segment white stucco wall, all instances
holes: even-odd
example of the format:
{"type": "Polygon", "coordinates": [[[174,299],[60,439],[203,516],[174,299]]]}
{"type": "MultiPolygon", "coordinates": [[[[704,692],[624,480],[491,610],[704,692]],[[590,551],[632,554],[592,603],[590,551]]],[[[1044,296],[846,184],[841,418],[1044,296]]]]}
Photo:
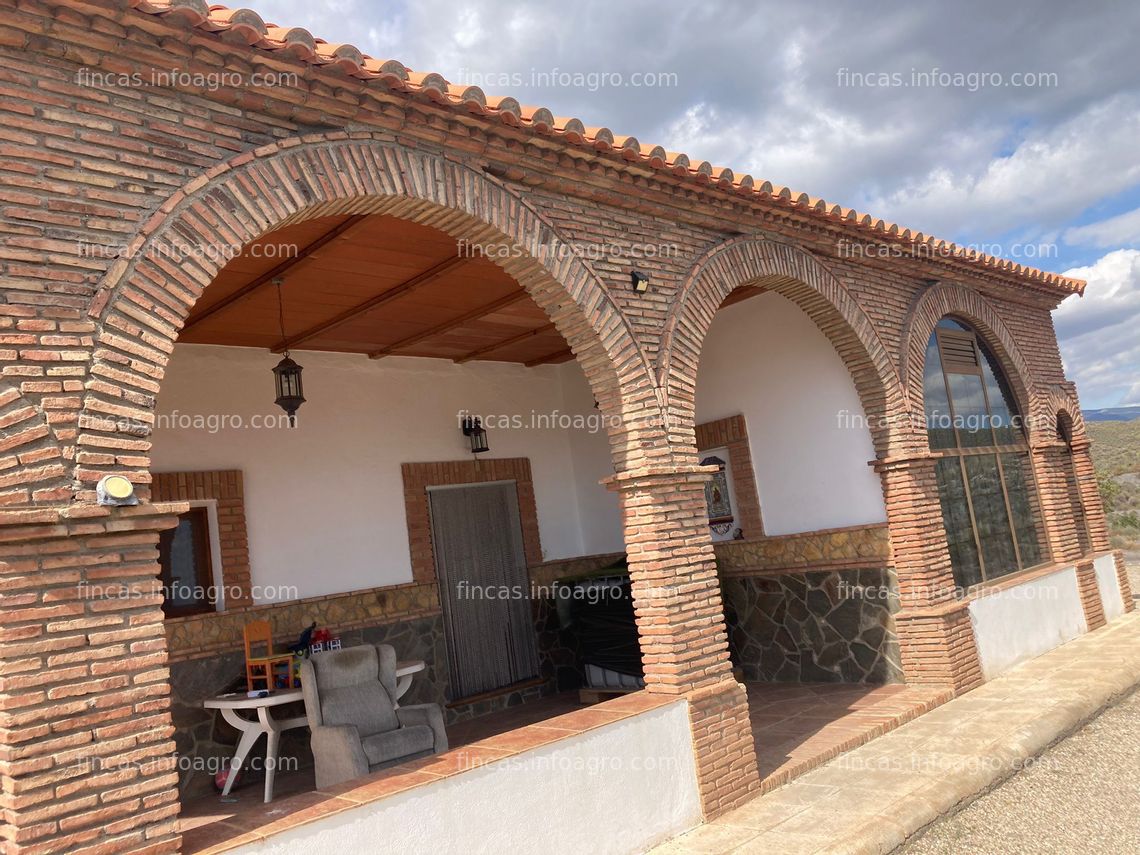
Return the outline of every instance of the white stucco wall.
{"type": "Polygon", "coordinates": [[[178,426],[191,417],[238,416],[247,424],[257,415],[282,416],[275,404],[271,367],[281,358],[256,349],[179,345],[175,349],[158,403],[160,422],[154,433],[153,471],[240,469],[244,474],[252,579],[260,603],[412,581],[400,467],[401,463],[470,459],[456,414],[464,408],[481,416],[522,416],[527,425],[518,429],[488,425],[490,457],[529,457],[532,465],[541,540],[547,560],[622,548],[616,504],[597,483],[609,461],[605,438],[577,436],[563,426],[531,427],[530,413],[567,413],[563,385],[581,384],[588,413],[594,413],[588,387],[576,365],[530,368],[502,362],[458,365],[442,360],[395,358],[374,361],[362,356],[307,352],[293,354],[304,367],[305,402],[295,429],[206,429],[178,426]],[[586,526],[579,517],[582,501],[590,504],[586,526]]]}
{"type": "Polygon", "coordinates": [[[1071,567],[1028,582],[993,592],[985,592],[968,606],[984,678],[991,679],[1019,663],[1036,657],[1086,632],[1087,626],[1080,599],[1075,568],[1071,567]]]}
{"type": "Polygon", "coordinates": [[[636,853],[697,824],[701,817],[686,701],[682,701],[531,751],[314,822],[233,851],[240,853],[395,853],[417,855],[526,852],[575,855],[582,853],[636,853]]]}
{"type": "Polygon", "coordinates": [[[563,389],[564,405],[568,413],[576,415],[586,414],[587,419],[592,419],[584,429],[573,429],[568,433],[582,535],[582,554],[588,555],[624,551],[624,540],[618,495],[600,484],[600,480],[614,473],[608,438],[600,412],[594,408],[594,398],[584,375],[575,362],[559,365],[563,389]]]}
{"type": "Polygon", "coordinates": [[[774,535],[885,521],[880,480],[867,462],[876,457],[853,380],[831,343],[796,305],[777,294],[763,294],[723,308],[715,317],[701,356],[696,393],[697,420],[703,422],[743,413],[747,424],[765,532],[774,535]]]}
{"type": "Polygon", "coordinates": [[[1098,589],[1106,619],[1110,621],[1124,613],[1124,603],[1116,568],[1114,556],[1110,554],[1106,554],[1094,559],[1094,568],[1098,589]]]}

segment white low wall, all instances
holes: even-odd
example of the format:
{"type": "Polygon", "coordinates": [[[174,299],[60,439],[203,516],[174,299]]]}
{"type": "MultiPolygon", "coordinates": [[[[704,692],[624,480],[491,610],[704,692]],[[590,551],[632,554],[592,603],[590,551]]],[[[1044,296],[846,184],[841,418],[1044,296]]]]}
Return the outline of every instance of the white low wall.
{"type": "Polygon", "coordinates": [[[1094,568],[1098,589],[1106,619],[1110,621],[1124,613],[1124,603],[1116,568],[1114,555],[1108,554],[1101,556],[1094,560],[1094,568]]]}
{"type": "Polygon", "coordinates": [[[701,817],[687,703],[682,701],[475,769],[313,822],[233,851],[243,853],[398,853],[408,855],[535,852],[548,855],[590,853],[635,853],[698,824],[701,817]]]}
{"type": "Polygon", "coordinates": [[[1019,663],[1036,657],[1086,632],[1087,625],[1080,599],[1075,568],[1070,567],[1037,579],[991,593],[984,592],[968,606],[983,674],[986,679],[991,679],[1019,663]]]}

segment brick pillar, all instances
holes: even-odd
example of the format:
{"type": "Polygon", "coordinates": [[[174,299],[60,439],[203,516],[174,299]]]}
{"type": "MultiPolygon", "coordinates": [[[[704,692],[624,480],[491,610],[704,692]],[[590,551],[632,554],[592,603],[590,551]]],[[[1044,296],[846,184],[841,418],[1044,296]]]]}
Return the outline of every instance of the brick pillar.
{"type": "Polygon", "coordinates": [[[1125,612],[1132,612],[1135,608],[1135,602],[1131,588],[1129,576],[1128,576],[1122,550],[1114,550],[1114,557],[1120,591],[1123,599],[1125,612]]]}
{"type": "Polygon", "coordinates": [[[608,479],[606,485],[620,493],[626,544],[647,690],[688,699],[702,805],[706,818],[712,818],[737,805],[759,790],[759,776],[745,690],[732,676],[717,569],[707,522],[704,485],[709,476],[708,467],[686,466],[673,469],[628,471],[608,479]]]}
{"type": "Polygon", "coordinates": [[[895,616],[904,676],[907,683],[945,685],[964,692],[982,682],[980,664],[966,605],[957,598],[939,499],[934,459],[921,455],[877,462],[876,466],[882,477],[893,560],[897,575],[900,608],[895,616]]]}
{"type": "Polygon", "coordinates": [[[3,622],[0,650],[0,847],[6,855],[72,851],[176,853],[180,842],[175,823],[179,808],[161,592],[157,580],[158,531],[174,526],[179,505],[113,509],[78,505],[63,509],[48,508],[0,511],[0,600],[3,622]]]}
{"type": "Polygon", "coordinates": [[[1040,500],[1042,525],[1052,558],[1056,562],[1074,562],[1083,556],[1086,537],[1079,529],[1084,528],[1084,516],[1073,476],[1067,446],[1063,444],[1050,444],[1033,448],[1031,459],[1040,500]]]}
{"type": "Polygon", "coordinates": [[[1097,483],[1096,474],[1090,451],[1090,443],[1087,437],[1075,437],[1071,444],[1072,465],[1084,512],[1091,550],[1097,553],[1109,551],[1111,548],[1103,504],[1097,483]]]}
{"type": "Polygon", "coordinates": [[[1078,562],[1076,569],[1079,595],[1089,632],[1106,624],[1106,619],[1097,581],[1093,561],[1078,562]]]}

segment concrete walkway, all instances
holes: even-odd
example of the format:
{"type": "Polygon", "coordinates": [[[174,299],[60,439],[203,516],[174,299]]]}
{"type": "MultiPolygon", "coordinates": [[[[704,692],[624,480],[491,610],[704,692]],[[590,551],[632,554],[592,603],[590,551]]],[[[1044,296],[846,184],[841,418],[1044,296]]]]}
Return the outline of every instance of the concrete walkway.
{"type": "Polygon", "coordinates": [[[1122,810],[1122,806],[1140,806],[1140,692],[1135,692],[1035,759],[1034,763],[959,812],[930,826],[917,840],[905,846],[894,855],[1006,855],[1029,852],[1035,855],[1116,855],[1140,852],[1140,824],[1122,810]]]}
{"type": "Polygon", "coordinates": [[[779,852],[783,855],[889,853],[923,828],[1009,777],[1057,740],[1069,735],[1098,712],[1140,683],[1140,614],[1139,610],[1029,662],[788,784],[653,850],[654,855],[779,852]]]}

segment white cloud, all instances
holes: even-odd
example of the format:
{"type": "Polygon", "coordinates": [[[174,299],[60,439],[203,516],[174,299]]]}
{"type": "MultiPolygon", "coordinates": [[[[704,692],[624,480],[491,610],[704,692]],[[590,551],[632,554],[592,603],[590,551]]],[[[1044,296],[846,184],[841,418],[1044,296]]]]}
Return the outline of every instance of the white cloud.
{"type": "Polygon", "coordinates": [[[1088,283],[1085,296],[1068,298],[1053,315],[1067,374],[1077,383],[1083,406],[1088,407],[1113,406],[1140,403],[1140,262],[1140,250],[1117,250],[1104,255],[1092,265],[1066,270],[1066,275],[1086,279],[1088,283]]]}
{"type": "MultiPolygon", "coordinates": [[[[1140,57],[1134,41],[1140,26],[1140,4],[1080,4],[1055,0],[996,6],[992,0],[959,0],[950,15],[941,4],[904,4],[885,16],[869,16],[861,4],[788,3],[777,0],[720,0],[715,4],[682,4],[663,9],[644,0],[617,3],[607,0],[419,0],[257,0],[252,4],[267,20],[303,27],[332,42],[349,41],[372,55],[459,80],[465,72],[500,77],[537,71],[673,73],[677,85],[657,88],[609,87],[594,91],[532,82],[486,89],[652,143],[871,213],[910,228],[975,245],[1010,241],[1095,247],[1107,253],[1087,270],[1090,296],[1056,314],[1066,359],[1086,401],[1110,404],[1139,396],[1135,262],[1108,250],[1137,246],[1137,211],[1081,227],[1073,223],[1083,212],[1140,185],[1140,57]],[[839,74],[895,74],[912,82],[911,72],[936,69],[952,73],[1044,73],[1049,81],[1041,86],[852,85],[839,74]]],[[[1064,263],[1055,256],[1016,258],[1049,270],[1064,263]]]]}
{"type": "Polygon", "coordinates": [[[1093,246],[1100,248],[1119,246],[1129,246],[1140,243],[1140,207],[1131,211],[1093,223],[1067,229],[1064,233],[1064,239],[1068,244],[1093,246]]]}
{"type": "Polygon", "coordinates": [[[1032,222],[1043,228],[1056,227],[1104,197],[1140,183],[1140,157],[1136,157],[1140,128],[1140,97],[1123,95],[1093,105],[1064,123],[1029,134],[1011,153],[962,169],[935,167],[930,173],[873,202],[876,212],[887,211],[896,220],[941,234],[999,234],[1032,222]]]}

